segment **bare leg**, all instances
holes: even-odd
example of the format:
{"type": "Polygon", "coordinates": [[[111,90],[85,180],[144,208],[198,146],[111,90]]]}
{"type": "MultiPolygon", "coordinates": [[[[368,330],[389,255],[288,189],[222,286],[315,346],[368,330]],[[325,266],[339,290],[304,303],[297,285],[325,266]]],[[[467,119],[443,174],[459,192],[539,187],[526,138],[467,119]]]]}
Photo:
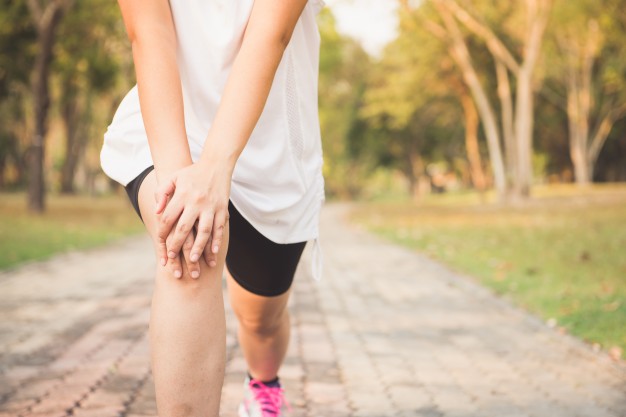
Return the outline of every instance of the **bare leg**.
{"type": "MultiPolygon", "coordinates": [[[[183,261],[183,277],[177,280],[168,268],[158,264],[151,309],[150,333],[151,360],[159,415],[166,417],[217,417],[225,366],[225,321],[221,281],[229,235],[227,226],[224,232],[224,243],[217,259],[217,267],[210,268],[201,256],[200,262],[201,274],[198,279],[191,279],[183,261]]],[[[139,191],[139,206],[148,232],[154,239],[156,235],[156,217],[154,213],[154,192],[156,185],[155,174],[153,170],[144,180],[139,191]]]]}
{"type": "Polygon", "coordinates": [[[250,372],[253,378],[263,381],[271,380],[275,378],[287,352],[290,334],[290,322],[287,304],[290,291],[275,297],[266,297],[257,295],[248,291],[239,285],[232,277],[226,268],[229,293],[232,307],[239,321],[238,332],[239,341],[250,372]]]}

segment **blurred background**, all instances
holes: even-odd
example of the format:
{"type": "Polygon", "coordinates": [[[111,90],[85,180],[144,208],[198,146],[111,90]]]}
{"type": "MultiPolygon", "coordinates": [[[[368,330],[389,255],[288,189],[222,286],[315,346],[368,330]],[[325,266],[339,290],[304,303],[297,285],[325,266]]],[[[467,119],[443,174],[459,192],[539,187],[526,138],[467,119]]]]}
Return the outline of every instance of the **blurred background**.
{"type": "MultiPolygon", "coordinates": [[[[317,19],[322,40],[319,87],[319,105],[325,160],[327,201],[351,201],[352,222],[437,259],[537,314],[563,332],[570,332],[619,359],[626,345],[626,57],[626,9],[622,0],[399,0],[329,0],[317,19]]],[[[135,83],[131,51],[116,2],[105,0],[0,0],[0,269],[7,269],[63,251],[91,247],[143,230],[120,187],[100,171],[99,154],[103,135],[122,97],[135,83]]]]}

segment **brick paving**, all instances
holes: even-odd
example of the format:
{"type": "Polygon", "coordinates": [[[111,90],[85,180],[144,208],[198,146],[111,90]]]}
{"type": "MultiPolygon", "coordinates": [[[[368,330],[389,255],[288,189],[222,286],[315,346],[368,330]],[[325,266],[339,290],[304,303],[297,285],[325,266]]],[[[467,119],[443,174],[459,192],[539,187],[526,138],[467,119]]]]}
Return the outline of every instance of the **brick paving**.
{"type": "MultiPolygon", "coordinates": [[[[570,336],[560,333],[471,281],[424,257],[356,229],[341,220],[348,207],[328,204],[323,214],[322,243],[325,261],[323,283],[317,284],[308,277],[307,267],[299,269],[290,306],[292,314],[292,341],[281,375],[295,417],[626,417],[626,366],[570,336]]],[[[51,260],[0,273],[0,416],[63,417],[137,417],[157,415],[149,365],[147,335],[154,258],[147,237],[130,238],[102,248],[58,256],[51,260]]],[[[235,339],[236,321],[227,306],[228,334],[228,360],[222,400],[222,417],[235,417],[246,367],[235,339]]],[[[310,252],[306,250],[302,266],[308,265],[310,252]]]]}

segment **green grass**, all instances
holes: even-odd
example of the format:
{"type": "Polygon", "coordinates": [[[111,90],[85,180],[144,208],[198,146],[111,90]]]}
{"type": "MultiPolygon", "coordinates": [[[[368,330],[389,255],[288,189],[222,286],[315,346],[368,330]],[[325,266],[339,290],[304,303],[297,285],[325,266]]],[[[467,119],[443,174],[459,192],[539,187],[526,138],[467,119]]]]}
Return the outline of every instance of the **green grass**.
{"type": "Polygon", "coordinates": [[[89,197],[81,196],[72,197],[58,196],[49,196],[47,200],[47,211],[42,215],[31,214],[26,209],[26,196],[21,193],[15,194],[1,193],[0,198],[0,269],[4,269],[26,261],[45,259],[56,253],[72,250],[92,247],[103,244],[124,236],[141,232],[144,228],[141,222],[124,196],[89,197]]]}
{"type": "Polygon", "coordinates": [[[533,200],[521,206],[507,207],[480,203],[480,198],[473,194],[430,196],[418,206],[407,201],[389,203],[375,202],[358,204],[351,216],[353,220],[390,239],[413,248],[447,264],[457,270],[473,277],[499,294],[504,294],[516,303],[546,319],[555,319],[558,325],[577,336],[606,348],[617,347],[626,351],[626,186],[598,186],[582,190],[575,187],[538,187],[533,200]]]}

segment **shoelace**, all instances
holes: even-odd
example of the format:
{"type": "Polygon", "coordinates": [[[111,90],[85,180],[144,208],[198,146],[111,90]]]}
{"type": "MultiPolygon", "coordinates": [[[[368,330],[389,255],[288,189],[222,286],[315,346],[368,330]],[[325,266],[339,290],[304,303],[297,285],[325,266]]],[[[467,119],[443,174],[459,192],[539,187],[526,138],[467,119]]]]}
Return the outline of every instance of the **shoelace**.
{"type": "Polygon", "coordinates": [[[291,411],[291,407],[284,397],[284,390],[280,387],[270,387],[257,380],[250,380],[249,385],[250,389],[251,389],[255,399],[261,406],[263,417],[274,417],[279,415],[283,402],[291,411]]]}

